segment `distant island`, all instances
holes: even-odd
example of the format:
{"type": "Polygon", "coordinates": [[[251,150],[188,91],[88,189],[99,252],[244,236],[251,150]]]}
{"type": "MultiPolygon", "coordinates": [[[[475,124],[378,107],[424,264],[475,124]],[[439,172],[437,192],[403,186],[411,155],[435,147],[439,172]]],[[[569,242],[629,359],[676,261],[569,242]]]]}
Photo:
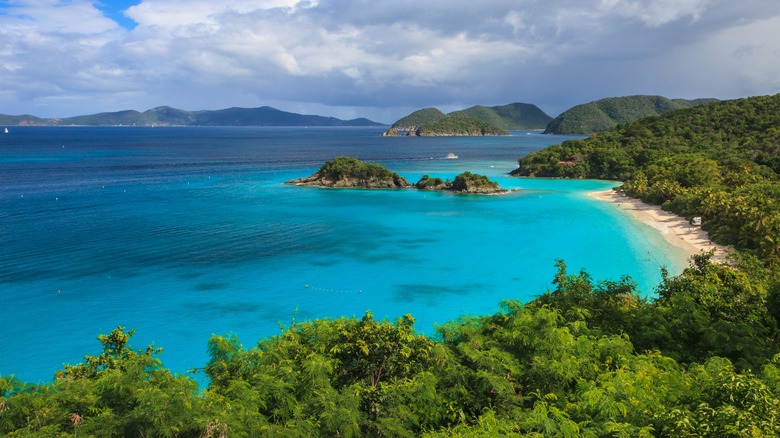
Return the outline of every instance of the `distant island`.
{"type": "Polygon", "coordinates": [[[456,176],[454,181],[444,180],[440,178],[431,178],[426,174],[413,186],[404,178],[380,165],[372,163],[366,163],[352,157],[337,157],[325,162],[318,171],[310,176],[287,181],[286,184],[335,188],[392,189],[413,187],[421,190],[436,191],[447,191],[458,194],[499,194],[508,192],[508,190],[500,188],[497,183],[482,175],[465,172],[456,176]]]}
{"type": "Polygon", "coordinates": [[[487,107],[479,105],[446,114],[435,108],[425,108],[414,112],[398,120],[382,135],[391,136],[405,135],[410,136],[451,136],[508,135],[507,130],[519,130],[544,129],[553,118],[534,105],[523,103],[515,103],[501,106],[487,107]]]}
{"type": "Polygon", "coordinates": [[[0,115],[0,125],[15,126],[68,126],[72,125],[91,126],[315,126],[319,127],[332,126],[386,126],[386,124],[363,118],[343,120],[337,118],[314,115],[306,115],[282,111],[268,106],[256,108],[240,108],[236,107],[218,110],[186,111],[166,106],[162,106],[142,112],[129,110],[63,118],[41,118],[30,115],[0,115]]]}
{"type": "MultiPolygon", "coordinates": [[[[496,125],[477,119],[468,117],[459,117],[445,116],[445,117],[433,123],[424,125],[414,130],[407,131],[405,135],[410,136],[505,136],[510,134],[496,125]]],[[[401,134],[397,128],[392,128],[381,135],[386,136],[399,136],[401,134]]]]}
{"type": "Polygon", "coordinates": [[[717,101],[717,99],[697,99],[693,100],[679,99],[670,99],[659,96],[636,95],[632,96],[607,98],[580,105],[575,106],[564,112],[550,122],[543,133],[548,134],[570,135],[589,134],[603,132],[620,124],[629,122],[675,110],[688,108],[717,101]]]}

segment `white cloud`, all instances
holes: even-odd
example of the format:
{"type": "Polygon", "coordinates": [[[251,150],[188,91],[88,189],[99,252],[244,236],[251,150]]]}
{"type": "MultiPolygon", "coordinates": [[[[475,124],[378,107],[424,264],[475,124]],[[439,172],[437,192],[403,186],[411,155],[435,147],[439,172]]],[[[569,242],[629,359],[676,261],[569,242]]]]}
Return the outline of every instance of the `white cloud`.
{"type": "Polygon", "coordinates": [[[82,0],[65,1],[61,0],[40,0],[20,1],[8,1],[9,6],[3,15],[0,15],[0,25],[3,29],[3,33],[24,33],[28,32],[41,33],[77,34],[88,35],[116,30],[118,26],[115,22],[103,16],[101,12],[93,6],[92,1],[82,0]]]}
{"type": "Polygon", "coordinates": [[[649,26],[656,27],[678,20],[686,18],[692,21],[698,20],[704,12],[710,2],[709,0],[601,0],[601,9],[604,11],[613,11],[624,17],[632,19],[638,19],[645,24],[649,26]]]}
{"type": "Polygon", "coordinates": [[[55,105],[69,114],[130,108],[142,110],[162,104],[201,109],[219,106],[248,106],[279,102],[316,107],[345,106],[344,112],[354,113],[354,107],[415,106],[506,103],[519,101],[535,103],[554,113],[587,99],[642,92],[671,95],[689,87],[705,97],[729,97],[742,92],[777,93],[778,23],[780,1],[748,0],[738,4],[723,0],[486,0],[378,1],[368,5],[359,1],[320,2],[285,0],[206,1],[202,0],[146,0],[125,11],[139,25],[130,31],[120,27],[85,0],[15,0],[0,11],[0,107],[6,112],[56,111],[55,105]]]}

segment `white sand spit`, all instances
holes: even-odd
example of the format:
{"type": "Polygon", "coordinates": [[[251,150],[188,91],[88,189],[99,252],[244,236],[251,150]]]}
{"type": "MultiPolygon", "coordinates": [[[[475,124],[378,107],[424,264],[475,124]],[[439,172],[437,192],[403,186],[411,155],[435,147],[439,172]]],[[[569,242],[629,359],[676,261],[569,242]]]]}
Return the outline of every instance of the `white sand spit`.
{"type": "Polygon", "coordinates": [[[692,225],[684,218],[665,211],[657,206],[646,204],[639,200],[611,190],[588,193],[591,197],[614,204],[616,208],[624,212],[633,218],[655,228],[668,242],[682,249],[688,253],[689,257],[700,253],[715,250],[712,262],[724,263],[730,248],[713,243],[709,240],[708,235],[701,227],[692,225]]]}

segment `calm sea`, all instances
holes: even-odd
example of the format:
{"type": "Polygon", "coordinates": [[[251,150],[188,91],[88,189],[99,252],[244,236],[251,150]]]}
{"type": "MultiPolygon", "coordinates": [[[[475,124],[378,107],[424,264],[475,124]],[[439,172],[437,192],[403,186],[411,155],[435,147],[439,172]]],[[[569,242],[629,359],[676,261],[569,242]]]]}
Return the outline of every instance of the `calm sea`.
{"type": "Polygon", "coordinates": [[[342,316],[362,316],[366,310],[388,320],[411,312],[419,331],[433,334],[433,327],[463,315],[495,313],[501,299],[529,300],[551,287],[555,258],[564,259],[572,273],[584,268],[596,279],[615,279],[629,273],[646,293],[652,293],[664,264],[679,273],[685,258],[650,228],[629,220],[610,205],[587,198],[586,193],[615,186],[613,182],[521,179],[506,177],[520,156],[570,138],[523,132],[500,138],[383,138],[379,128],[18,128],[0,138],[0,375],[13,374],[26,381],[49,381],[63,363],[74,363],[101,350],[95,337],[120,325],[138,330],[131,343],[138,349],[152,343],[165,349],[160,359],[176,373],[205,366],[208,336],[235,332],[247,348],[295,321],[342,316]],[[466,170],[487,175],[505,187],[522,189],[510,195],[488,197],[400,191],[331,190],[283,185],[284,181],[313,173],[325,160],[344,154],[384,165],[414,182],[425,174],[449,179],[466,170]],[[449,153],[457,154],[459,159],[443,159],[449,153]]]}

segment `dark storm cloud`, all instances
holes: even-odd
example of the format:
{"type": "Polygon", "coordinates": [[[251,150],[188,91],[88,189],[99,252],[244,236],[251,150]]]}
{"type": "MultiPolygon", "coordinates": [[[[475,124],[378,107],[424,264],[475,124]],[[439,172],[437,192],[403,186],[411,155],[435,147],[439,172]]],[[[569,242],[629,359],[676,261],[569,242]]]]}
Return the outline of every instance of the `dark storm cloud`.
{"type": "Polygon", "coordinates": [[[553,115],[574,105],[599,98],[627,94],[658,94],[670,97],[729,97],[776,93],[780,85],[775,72],[780,71],[780,2],[769,0],[625,0],[409,1],[334,1],[250,0],[218,2],[201,0],[145,0],[123,12],[136,26],[119,26],[86,0],[15,0],[0,8],[0,101],[3,113],[29,112],[44,115],[67,115],[130,108],[144,110],[164,103],[186,109],[210,109],[271,104],[284,109],[340,116],[362,115],[391,121],[413,107],[533,102],[553,115]]]}

